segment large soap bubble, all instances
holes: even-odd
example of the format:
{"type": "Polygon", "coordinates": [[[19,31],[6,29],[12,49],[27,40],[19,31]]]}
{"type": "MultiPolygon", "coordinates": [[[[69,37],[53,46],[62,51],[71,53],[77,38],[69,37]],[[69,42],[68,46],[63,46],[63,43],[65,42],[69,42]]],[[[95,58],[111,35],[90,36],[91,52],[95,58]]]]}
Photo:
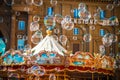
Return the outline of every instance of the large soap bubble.
{"type": "Polygon", "coordinates": [[[38,22],[31,22],[30,27],[30,31],[35,31],[39,29],[39,25],[38,22]]]}
{"type": "Polygon", "coordinates": [[[103,44],[107,47],[111,46],[113,42],[116,42],[117,40],[117,36],[113,34],[109,33],[108,33],[104,35],[102,39],[103,44]]]}
{"type": "Polygon", "coordinates": [[[55,17],[53,16],[46,16],[44,19],[44,23],[47,28],[50,29],[48,28],[53,29],[54,28],[56,24],[55,21],[55,17]]]}
{"type": "Polygon", "coordinates": [[[93,39],[92,38],[91,34],[86,33],[85,35],[84,33],[83,39],[85,42],[89,42],[93,39]]]}

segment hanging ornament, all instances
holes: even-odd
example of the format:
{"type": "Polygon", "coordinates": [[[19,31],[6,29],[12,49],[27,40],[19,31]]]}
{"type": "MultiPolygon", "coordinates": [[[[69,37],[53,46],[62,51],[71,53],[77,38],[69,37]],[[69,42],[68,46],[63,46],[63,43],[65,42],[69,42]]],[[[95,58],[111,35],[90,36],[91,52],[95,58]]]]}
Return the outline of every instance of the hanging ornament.
{"type": "Polygon", "coordinates": [[[38,22],[31,22],[30,25],[30,31],[35,31],[39,30],[39,26],[38,22]]]}
{"type": "Polygon", "coordinates": [[[33,0],[33,4],[36,6],[40,6],[43,5],[43,0],[33,0]]]}

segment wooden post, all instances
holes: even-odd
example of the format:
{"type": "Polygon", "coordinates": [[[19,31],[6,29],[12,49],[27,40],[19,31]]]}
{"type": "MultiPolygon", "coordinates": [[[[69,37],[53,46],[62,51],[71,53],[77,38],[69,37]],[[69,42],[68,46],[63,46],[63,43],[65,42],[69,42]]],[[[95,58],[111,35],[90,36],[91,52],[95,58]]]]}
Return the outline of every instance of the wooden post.
{"type": "Polygon", "coordinates": [[[11,39],[10,38],[11,42],[10,40],[11,44],[10,42],[10,48],[16,49],[15,48],[16,44],[15,46],[16,42],[15,40],[16,40],[15,36],[16,38],[15,34],[16,28],[16,15],[14,14],[12,15],[11,28],[11,37],[10,35],[11,39]]]}
{"type": "Polygon", "coordinates": [[[94,73],[92,73],[92,80],[94,80],[94,73]]]}

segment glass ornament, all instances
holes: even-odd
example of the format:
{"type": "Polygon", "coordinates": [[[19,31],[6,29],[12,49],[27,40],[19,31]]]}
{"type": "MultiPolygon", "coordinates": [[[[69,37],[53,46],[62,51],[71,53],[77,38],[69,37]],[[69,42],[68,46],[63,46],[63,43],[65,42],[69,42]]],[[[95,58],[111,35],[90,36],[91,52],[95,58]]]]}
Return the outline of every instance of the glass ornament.
{"type": "Polygon", "coordinates": [[[57,5],[57,0],[50,0],[50,4],[53,6],[57,5]]]}
{"type": "Polygon", "coordinates": [[[26,4],[28,5],[32,5],[33,4],[33,0],[26,0],[26,4]]]}
{"type": "Polygon", "coordinates": [[[105,54],[105,49],[104,45],[100,45],[99,48],[100,53],[103,55],[105,54]]]}
{"type": "Polygon", "coordinates": [[[43,0],[33,0],[33,4],[36,6],[40,6],[43,5],[43,0]]]}
{"type": "Polygon", "coordinates": [[[85,11],[87,8],[85,3],[80,3],[78,6],[78,10],[83,11],[85,11]]]}
{"type": "Polygon", "coordinates": [[[30,25],[30,31],[35,31],[39,30],[39,26],[38,22],[31,22],[30,25]]]}
{"type": "Polygon", "coordinates": [[[60,35],[59,40],[62,44],[63,45],[65,46],[67,42],[68,39],[67,36],[63,35],[60,35]]]}
{"type": "Polygon", "coordinates": [[[39,15],[35,15],[33,18],[33,22],[37,22],[40,21],[40,16],[39,15]]]}
{"type": "Polygon", "coordinates": [[[55,19],[57,23],[61,23],[62,19],[63,21],[63,16],[60,14],[55,14],[55,19]]]}
{"type": "Polygon", "coordinates": [[[62,25],[62,28],[68,30],[72,30],[74,28],[74,24],[71,20],[70,22],[67,22],[62,25]]]}
{"type": "Polygon", "coordinates": [[[49,80],[56,80],[56,78],[55,74],[51,73],[49,76],[49,80]]]}
{"type": "Polygon", "coordinates": [[[58,36],[56,35],[52,35],[53,38],[57,41],[58,41],[58,36]]]}
{"type": "Polygon", "coordinates": [[[108,4],[106,7],[106,9],[110,11],[114,9],[114,5],[112,4],[108,4]]]}
{"type": "Polygon", "coordinates": [[[93,39],[92,38],[91,34],[85,33],[87,34],[84,34],[83,38],[84,42],[89,42],[93,39]]]}
{"type": "Polygon", "coordinates": [[[38,30],[39,31],[37,31],[32,35],[31,40],[33,44],[38,44],[43,38],[42,32],[38,30]]]}
{"type": "Polygon", "coordinates": [[[53,29],[54,28],[56,24],[55,21],[55,17],[53,16],[47,16],[45,17],[44,18],[44,22],[45,26],[49,29],[53,29]]]}

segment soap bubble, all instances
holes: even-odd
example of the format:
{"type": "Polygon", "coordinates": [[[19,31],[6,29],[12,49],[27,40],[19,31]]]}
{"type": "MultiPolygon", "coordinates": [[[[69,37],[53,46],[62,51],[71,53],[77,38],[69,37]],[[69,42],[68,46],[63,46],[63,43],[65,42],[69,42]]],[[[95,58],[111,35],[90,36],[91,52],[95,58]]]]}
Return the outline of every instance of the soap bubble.
{"type": "Polygon", "coordinates": [[[55,14],[55,20],[59,23],[61,23],[62,19],[63,21],[63,16],[59,14],[55,14]]]}
{"type": "Polygon", "coordinates": [[[72,30],[74,28],[74,24],[71,20],[70,22],[67,22],[62,25],[63,29],[70,30],[72,30]]]}
{"type": "Polygon", "coordinates": [[[55,27],[56,23],[55,22],[55,18],[52,16],[46,16],[44,19],[44,23],[47,28],[51,28],[50,27],[53,29],[55,27]]]}
{"type": "Polygon", "coordinates": [[[117,41],[117,36],[114,34],[108,33],[104,35],[102,39],[103,44],[107,47],[111,46],[112,44],[113,43],[117,41]]]}
{"type": "Polygon", "coordinates": [[[40,6],[43,5],[43,0],[33,0],[33,4],[36,6],[40,6]]]}
{"type": "Polygon", "coordinates": [[[56,80],[56,78],[55,74],[51,73],[49,77],[49,80],[56,80]]]}
{"type": "Polygon", "coordinates": [[[70,15],[67,15],[64,17],[64,21],[67,22],[71,22],[71,18],[72,19],[70,15]]]}
{"type": "Polygon", "coordinates": [[[56,35],[52,35],[53,38],[57,41],[58,41],[58,36],[56,35]]]}
{"type": "Polygon", "coordinates": [[[43,76],[45,73],[45,68],[41,66],[39,66],[35,65],[31,67],[32,73],[37,76],[43,76]]]}
{"type": "Polygon", "coordinates": [[[57,29],[54,29],[54,33],[56,34],[60,33],[60,32],[59,28],[55,28],[57,29]]]}
{"type": "Polygon", "coordinates": [[[88,20],[91,18],[91,15],[89,11],[86,11],[82,12],[84,11],[79,11],[78,15],[79,15],[80,18],[88,20]]]}
{"type": "Polygon", "coordinates": [[[89,42],[93,39],[92,38],[91,34],[86,33],[85,35],[84,33],[83,39],[85,42],[89,42]]]}
{"type": "Polygon", "coordinates": [[[81,11],[85,11],[86,9],[86,4],[85,3],[81,3],[78,5],[78,9],[81,11]]]}
{"type": "Polygon", "coordinates": [[[38,30],[39,31],[37,31],[32,35],[31,40],[33,44],[37,44],[43,39],[42,32],[38,30]]]}
{"type": "Polygon", "coordinates": [[[105,49],[104,45],[100,45],[99,48],[100,53],[103,55],[105,54],[105,49]]]}
{"type": "Polygon", "coordinates": [[[50,4],[53,6],[57,5],[57,0],[50,0],[50,4]]]}
{"type": "Polygon", "coordinates": [[[90,28],[90,30],[95,30],[95,26],[93,25],[91,25],[90,28]]]}
{"type": "Polygon", "coordinates": [[[13,77],[11,78],[15,77],[13,78],[19,78],[19,74],[15,73],[8,72],[8,77],[13,77]]]}
{"type": "Polygon", "coordinates": [[[20,16],[21,13],[17,11],[15,13],[16,16],[20,16]]]}
{"type": "Polygon", "coordinates": [[[73,36],[73,40],[77,40],[77,36],[73,36]]]}
{"type": "Polygon", "coordinates": [[[103,36],[102,41],[104,45],[104,46],[108,47],[112,45],[113,39],[114,41],[112,34],[110,33],[108,33],[103,36]]]}
{"type": "Polygon", "coordinates": [[[31,22],[30,25],[30,31],[34,31],[39,30],[39,26],[38,22],[31,22]]]}
{"type": "Polygon", "coordinates": [[[36,22],[40,21],[40,16],[39,15],[35,15],[33,18],[33,21],[36,22]]]}
{"type": "Polygon", "coordinates": [[[26,0],[26,4],[28,5],[32,5],[33,1],[34,0],[26,0]]]}
{"type": "Polygon", "coordinates": [[[114,9],[114,5],[112,4],[108,4],[106,7],[106,9],[111,11],[112,10],[114,9]]]}
{"type": "Polygon", "coordinates": [[[65,46],[68,39],[65,35],[61,35],[59,38],[59,40],[62,44],[63,45],[65,46]]]}
{"type": "Polygon", "coordinates": [[[4,0],[5,4],[9,6],[12,6],[14,4],[14,0],[4,0]]]}

